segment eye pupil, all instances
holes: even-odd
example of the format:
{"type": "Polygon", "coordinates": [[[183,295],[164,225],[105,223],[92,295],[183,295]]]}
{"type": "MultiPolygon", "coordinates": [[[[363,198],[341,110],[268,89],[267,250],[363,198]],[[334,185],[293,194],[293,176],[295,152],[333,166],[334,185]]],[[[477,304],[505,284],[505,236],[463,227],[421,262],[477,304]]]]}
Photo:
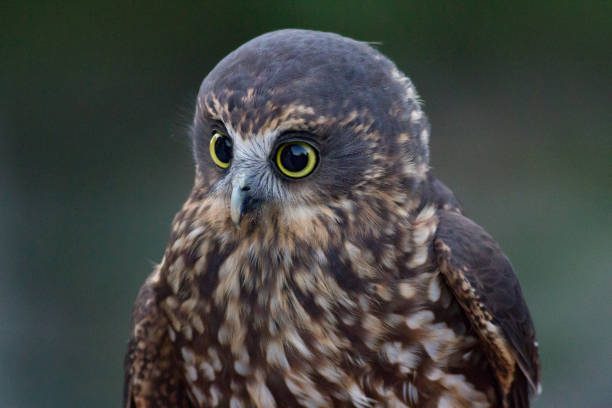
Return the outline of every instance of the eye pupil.
{"type": "Polygon", "coordinates": [[[294,144],[286,147],[281,153],[280,160],[284,168],[292,172],[298,172],[304,169],[308,165],[309,159],[309,151],[302,145],[298,144],[294,144]]]}
{"type": "Polygon", "coordinates": [[[221,136],[216,139],[214,147],[215,153],[217,157],[221,162],[225,163],[229,163],[232,158],[232,144],[230,139],[224,136],[221,136]]]}

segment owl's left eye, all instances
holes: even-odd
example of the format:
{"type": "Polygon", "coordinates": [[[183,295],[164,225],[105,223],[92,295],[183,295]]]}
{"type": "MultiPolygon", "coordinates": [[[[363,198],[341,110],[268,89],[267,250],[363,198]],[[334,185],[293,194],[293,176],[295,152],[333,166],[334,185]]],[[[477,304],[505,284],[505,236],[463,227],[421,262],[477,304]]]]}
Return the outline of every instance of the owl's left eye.
{"type": "Polygon", "coordinates": [[[214,163],[218,166],[224,169],[228,167],[233,156],[232,141],[230,138],[216,131],[212,136],[209,147],[211,157],[214,163]]]}
{"type": "Polygon", "coordinates": [[[301,141],[292,141],[280,145],[277,150],[274,161],[277,167],[282,174],[288,177],[296,179],[305,177],[312,173],[316,167],[318,162],[318,154],[316,149],[308,143],[301,141]]]}

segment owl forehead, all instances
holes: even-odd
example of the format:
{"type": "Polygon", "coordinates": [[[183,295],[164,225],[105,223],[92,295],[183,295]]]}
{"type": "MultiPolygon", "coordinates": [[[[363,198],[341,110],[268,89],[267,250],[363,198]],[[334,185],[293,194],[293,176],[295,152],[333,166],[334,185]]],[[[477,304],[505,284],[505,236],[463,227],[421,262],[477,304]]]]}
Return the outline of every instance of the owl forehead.
{"type": "Polygon", "coordinates": [[[359,139],[369,155],[375,151],[382,154],[394,150],[407,154],[411,161],[427,163],[429,128],[427,120],[420,107],[416,91],[409,79],[399,72],[392,62],[367,44],[332,34],[300,30],[283,30],[261,36],[245,44],[224,58],[205,78],[200,88],[195,119],[221,122],[239,146],[239,141],[253,139],[266,148],[268,153],[274,138],[285,132],[293,131],[310,133],[316,141],[324,144],[333,139],[334,150],[350,145],[359,139]]]}
{"type": "Polygon", "coordinates": [[[294,126],[316,126],[317,122],[327,124],[340,122],[353,112],[359,112],[354,121],[368,116],[377,118],[382,122],[392,120],[388,116],[404,102],[404,85],[394,77],[395,65],[376,50],[364,43],[333,34],[301,30],[283,30],[266,34],[250,41],[231,53],[216,66],[203,81],[199,97],[206,112],[220,120],[231,123],[235,130],[250,135],[264,132],[288,121],[294,126]]]}
{"type": "Polygon", "coordinates": [[[210,118],[221,123],[235,140],[255,139],[261,142],[266,142],[275,138],[280,134],[288,131],[316,133],[323,127],[328,127],[339,121],[337,116],[329,116],[329,112],[324,113],[310,105],[291,102],[283,104],[275,103],[272,98],[263,101],[255,99],[255,88],[249,88],[244,92],[226,89],[219,93],[211,92],[198,98],[198,110],[210,118]]]}

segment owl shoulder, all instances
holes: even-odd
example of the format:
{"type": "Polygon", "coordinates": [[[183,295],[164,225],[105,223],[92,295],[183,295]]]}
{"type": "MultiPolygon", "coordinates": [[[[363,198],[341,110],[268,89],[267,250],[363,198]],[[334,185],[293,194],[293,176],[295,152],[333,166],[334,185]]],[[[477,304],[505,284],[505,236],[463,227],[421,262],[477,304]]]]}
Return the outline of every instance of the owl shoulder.
{"type": "Polygon", "coordinates": [[[169,323],[158,302],[158,287],[160,272],[158,266],[144,283],[139,292],[133,307],[130,336],[124,362],[124,398],[123,407],[128,408],[133,408],[154,406],[165,407],[189,407],[188,396],[181,385],[179,366],[177,367],[178,356],[169,336],[169,323]]]}
{"type": "Polygon", "coordinates": [[[438,215],[439,222],[434,241],[434,250],[437,263],[447,284],[478,334],[496,374],[502,392],[514,406],[528,406],[529,395],[537,392],[539,377],[539,361],[535,331],[518,279],[508,259],[494,239],[479,225],[459,213],[453,211],[439,210],[438,215]]]}

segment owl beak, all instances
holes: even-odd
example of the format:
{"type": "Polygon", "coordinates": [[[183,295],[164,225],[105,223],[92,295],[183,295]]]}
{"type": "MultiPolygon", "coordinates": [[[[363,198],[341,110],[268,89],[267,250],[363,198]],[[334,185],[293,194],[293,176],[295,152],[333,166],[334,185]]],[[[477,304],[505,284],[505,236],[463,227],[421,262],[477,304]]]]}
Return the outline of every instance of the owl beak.
{"type": "Polygon", "coordinates": [[[238,227],[244,214],[249,211],[253,200],[250,191],[251,189],[245,176],[241,174],[236,176],[232,181],[232,191],[230,203],[230,215],[233,222],[238,227]]]}

